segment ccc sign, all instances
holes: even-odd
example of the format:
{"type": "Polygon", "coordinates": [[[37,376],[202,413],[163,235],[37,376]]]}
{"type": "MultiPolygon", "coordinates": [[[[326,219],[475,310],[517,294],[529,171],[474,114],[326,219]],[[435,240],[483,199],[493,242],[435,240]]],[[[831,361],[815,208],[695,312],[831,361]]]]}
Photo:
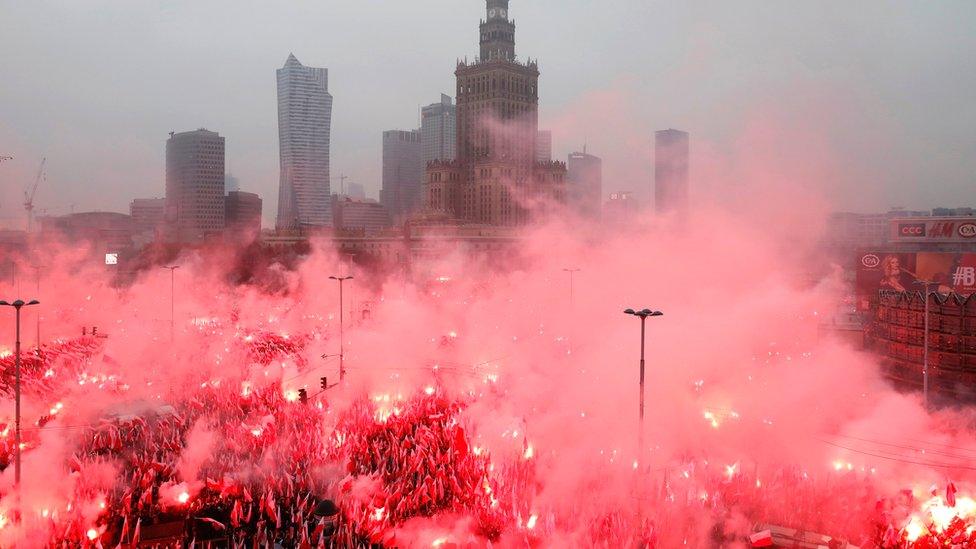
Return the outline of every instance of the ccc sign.
{"type": "Polygon", "coordinates": [[[926,237],[926,223],[904,223],[898,225],[898,232],[901,237],[926,237]]]}

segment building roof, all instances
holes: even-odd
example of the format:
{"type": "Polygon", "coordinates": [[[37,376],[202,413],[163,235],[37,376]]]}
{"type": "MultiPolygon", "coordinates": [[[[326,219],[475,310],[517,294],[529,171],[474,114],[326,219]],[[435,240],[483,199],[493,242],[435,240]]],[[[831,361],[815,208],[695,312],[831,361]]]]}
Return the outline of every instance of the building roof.
{"type": "Polygon", "coordinates": [[[299,60],[295,57],[293,53],[289,53],[289,55],[284,66],[287,67],[301,67],[303,66],[299,60]]]}

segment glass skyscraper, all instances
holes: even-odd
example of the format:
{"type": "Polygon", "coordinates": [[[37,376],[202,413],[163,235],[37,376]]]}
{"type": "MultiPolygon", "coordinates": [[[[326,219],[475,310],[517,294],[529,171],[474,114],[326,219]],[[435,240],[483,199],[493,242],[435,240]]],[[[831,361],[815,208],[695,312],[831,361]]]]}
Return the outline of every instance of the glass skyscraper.
{"type": "Polygon", "coordinates": [[[303,66],[291,53],[284,66],[277,70],[278,113],[280,156],[280,180],[278,210],[276,225],[277,229],[298,229],[310,227],[326,227],[332,225],[330,186],[330,140],[333,97],[328,93],[328,69],[303,66]]]}

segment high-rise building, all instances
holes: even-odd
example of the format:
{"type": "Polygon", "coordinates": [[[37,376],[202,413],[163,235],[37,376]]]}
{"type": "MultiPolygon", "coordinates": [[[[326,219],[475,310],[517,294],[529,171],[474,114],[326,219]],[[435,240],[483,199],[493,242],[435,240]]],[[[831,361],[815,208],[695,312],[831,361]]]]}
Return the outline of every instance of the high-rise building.
{"type": "Polygon", "coordinates": [[[349,198],[358,199],[366,199],[366,194],[365,189],[363,185],[355,182],[349,182],[345,183],[345,188],[346,194],[349,198]]]}
{"type": "Polygon", "coordinates": [[[80,212],[62,216],[46,216],[38,218],[42,234],[57,234],[60,241],[68,242],[88,242],[90,252],[104,258],[103,254],[110,254],[132,249],[136,243],[134,238],[137,232],[131,216],[114,212],[80,212]]]}
{"type": "Polygon", "coordinates": [[[380,200],[395,220],[408,216],[418,210],[422,202],[422,184],[424,172],[423,153],[421,138],[421,130],[392,130],[383,132],[383,164],[382,187],[380,194],[380,200]]]}
{"type": "Polygon", "coordinates": [[[603,191],[602,186],[602,161],[599,157],[586,153],[584,148],[584,152],[575,152],[568,155],[567,194],[567,202],[579,215],[590,219],[599,220],[601,216],[603,191]]]}
{"type": "Polygon", "coordinates": [[[232,174],[228,173],[225,177],[225,191],[229,193],[233,191],[237,191],[240,190],[240,182],[238,178],[232,174]]]}
{"type": "Polygon", "coordinates": [[[222,231],[224,227],[225,141],[218,133],[203,129],[180,133],[171,133],[166,145],[166,215],[171,238],[180,241],[192,241],[201,239],[208,234],[222,231]]]}
{"type": "Polygon", "coordinates": [[[225,225],[228,234],[235,237],[252,238],[261,233],[263,202],[258,194],[240,191],[230,191],[225,198],[225,225]]]}
{"type": "Polygon", "coordinates": [[[535,161],[539,163],[548,162],[552,161],[552,132],[548,130],[540,130],[537,132],[536,143],[536,148],[535,161]]]}
{"type": "Polygon", "coordinates": [[[130,216],[137,231],[154,233],[163,227],[165,219],[166,205],[166,198],[151,198],[149,199],[133,199],[130,203],[130,216]]]}
{"type": "Polygon", "coordinates": [[[294,55],[290,54],[283,68],[277,70],[278,115],[280,158],[280,182],[276,228],[287,230],[331,226],[330,153],[330,140],[333,97],[328,91],[328,69],[303,66],[294,55]]]}
{"type": "Polygon", "coordinates": [[[423,148],[423,165],[435,160],[448,161],[454,160],[456,156],[456,128],[457,110],[450,96],[441,93],[441,101],[422,108],[421,115],[421,137],[423,148]]]}
{"type": "Polygon", "coordinates": [[[689,134],[680,130],[668,129],[655,132],[655,208],[658,214],[673,213],[683,218],[687,215],[689,206],[689,134]]]}
{"type": "Polygon", "coordinates": [[[535,61],[520,62],[515,55],[515,23],[508,18],[508,0],[487,0],[487,19],[480,23],[480,57],[472,63],[459,62],[455,73],[457,78],[457,161],[433,161],[426,170],[425,209],[430,213],[438,212],[463,221],[506,226],[522,225],[530,220],[529,212],[538,213],[549,203],[565,201],[565,164],[560,162],[536,162],[536,144],[538,128],[538,65],[535,61]]]}
{"type": "Polygon", "coordinates": [[[355,199],[333,195],[333,212],[336,229],[349,230],[358,230],[368,234],[377,232],[391,225],[391,218],[387,208],[375,200],[367,199],[355,199]]]}

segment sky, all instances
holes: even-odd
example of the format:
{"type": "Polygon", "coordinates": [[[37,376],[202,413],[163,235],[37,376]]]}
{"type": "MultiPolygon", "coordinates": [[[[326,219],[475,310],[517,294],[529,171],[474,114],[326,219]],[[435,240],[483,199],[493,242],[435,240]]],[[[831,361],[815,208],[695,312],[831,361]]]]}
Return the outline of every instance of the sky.
{"type": "MultiPolygon", "coordinates": [[[[553,129],[556,158],[583,147],[604,159],[604,191],[630,190],[645,196],[652,190],[653,130],[675,127],[692,133],[692,197],[716,190],[702,179],[754,147],[771,147],[777,159],[830,167],[816,173],[834,210],[883,211],[891,207],[975,206],[976,128],[976,3],[965,1],[770,2],[753,0],[666,2],[642,0],[512,0],[518,55],[540,60],[540,127],[553,129]]],[[[265,225],[273,225],[279,176],[275,71],[292,51],[305,65],[328,67],[334,104],[331,165],[334,189],[343,173],[376,197],[381,183],[381,131],[418,127],[420,107],[453,92],[455,61],[477,55],[478,23],[486,8],[481,0],[336,0],[259,2],[247,0],[0,0],[0,156],[14,156],[0,165],[0,226],[23,226],[22,192],[46,156],[46,175],[34,200],[38,212],[51,215],[94,210],[127,212],[130,199],[164,195],[164,147],[168,133],[206,127],[226,137],[228,171],[239,179],[241,189],[263,195],[265,225]]]]}

